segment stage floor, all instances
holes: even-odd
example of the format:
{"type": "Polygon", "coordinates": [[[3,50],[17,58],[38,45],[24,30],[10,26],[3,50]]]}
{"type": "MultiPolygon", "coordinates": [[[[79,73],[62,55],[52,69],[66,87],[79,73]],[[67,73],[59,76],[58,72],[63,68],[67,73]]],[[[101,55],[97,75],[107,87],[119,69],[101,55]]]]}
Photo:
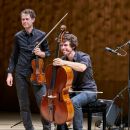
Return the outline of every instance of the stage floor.
{"type": "MultiPolygon", "coordinates": [[[[22,121],[21,123],[16,125],[17,126],[12,126],[15,124],[20,122],[21,120],[19,114],[20,113],[8,112],[0,112],[0,130],[25,130],[23,126],[22,121]]],[[[40,117],[39,114],[37,114],[33,113],[32,115],[32,119],[35,130],[42,130],[42,125],[40,121],[40,117]]],[[[102,130],[102,128],[99,128],[95,126],[95,123],[98,119],[98,117],[94,117],[93,120],[92,130],[102,130]]],[[[87,121],[86,119],[88,118],[84,118],[84,121],[83,130],[87,130],[87,121]]],[[[52,125],[52,130],[55,130],[55,128],[53,124],[52,125]]],[[[72,130],[73,130],[72,128],[72,124],[69,129],[72,130]]],[[[127,128],[123,129],[126,130],[127,130],[127,128]]]]}

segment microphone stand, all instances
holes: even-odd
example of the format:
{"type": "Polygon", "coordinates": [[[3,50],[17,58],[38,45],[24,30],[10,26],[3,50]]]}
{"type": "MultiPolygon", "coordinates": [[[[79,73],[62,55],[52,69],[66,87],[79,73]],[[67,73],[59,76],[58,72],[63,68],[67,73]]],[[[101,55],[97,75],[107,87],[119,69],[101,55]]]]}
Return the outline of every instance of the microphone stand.
{"type": "MultiPolygon", "coordinates": [[[[128,45],[128,130],[130,130],[130,41],[126,42],[126,43],[122,45],[117,47],[118,48],[114,50],[117,51],[123,47],[127,45],[128,45]]],[[[122,56],[123,56],[123,55],[122,54],[122,56]]],[[[125,55],[124,54],[124,56],[125,56],[125,55]]]]}
{"type": "Polygon", "coordinates": [[[20,121],[16,123],[11,126],[10,128],[12,128],[17,125],[23,122],[24,121],[20,121]]]}
{"type": "MultiPolygon", "coordinates": [[[[114,103],[117,98],[123,100],[123,93],[128,87],[127,86],[121,90],[112,100],[112,102],[107,112],[106,117],[107,118],[111,110],[114,103]]],[[[112,128],[109,130],[115,130],[116,129],[120,130],[124,130],[123,119],[123,101],[121,101],[120,116],[121,114],[120,124],[119,128],[112,128]]]]}

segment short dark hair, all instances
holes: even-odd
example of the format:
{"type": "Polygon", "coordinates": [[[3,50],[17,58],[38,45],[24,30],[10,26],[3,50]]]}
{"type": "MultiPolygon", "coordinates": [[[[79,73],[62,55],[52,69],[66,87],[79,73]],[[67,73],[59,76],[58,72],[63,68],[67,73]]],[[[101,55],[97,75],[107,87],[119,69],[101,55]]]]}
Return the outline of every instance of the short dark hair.
{"type": "Polygon", "coordinates": [[[24,14],[29,14],[31,18],[35,18],[36,16],[36,14],[34,10],[30,9],[23,9],[25,10],[21,11],[21,16],[24,12],[24,14]]]}

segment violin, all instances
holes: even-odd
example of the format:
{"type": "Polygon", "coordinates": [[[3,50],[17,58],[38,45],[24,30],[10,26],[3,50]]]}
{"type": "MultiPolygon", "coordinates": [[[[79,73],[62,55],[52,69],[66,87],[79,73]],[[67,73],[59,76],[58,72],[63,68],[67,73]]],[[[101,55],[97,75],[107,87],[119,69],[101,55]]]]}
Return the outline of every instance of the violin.
{"type": "MultiPolygon", "coordinates": [[[[73,105],[70,99],[69,94],[69,90],[72,86],[73,76],[74,78],[73,72],[71,68],[67,66],[58,66],[48,65],[46,68],[45,73],[47,90],[46,95],[45,94],[42,98],[40,109],[41,111],[41,115],[47,120],[51,122],[53,122],[57,124],[62,124],[64,123],[72,120],[74,115],[74,110],[73,105]]],[[[59,36],[57,41],[57,45],[55,54],[55,58],[57,58],[59,53],[59,42],[62,42],[64,35],[65,32],[67,32],[63,29],[59,36]]]]}
{"type": "MultiPolygon", "coordinates": [[[[37,56],[36,55],[36,59],[33,59],[31,63],[33,71],[32,75],[31,73],[31,79],[30,77],[31,82],[33,82],[39,85],[43,85],[41,84],[46,83],[45,73],[44,75],[43,70],[44,64],[43,59],[37,56]]],[[[34,49],[40,46],[41,44],[51,33],[61,22],[68,14],[67,12],[58,22],[45,36],[39,43],[37,41],[35,48],[34,49]]]]}
{"type": "Polygon", "coordinates": [[[43,59],[38,57],[37,55],[35,60],[34,58],[31,63],[33,71],[32,75],[31,73],[31,79],[30,77],[31,82],[33,82],[39,85],[43,85],[41,84],[46,83],[45,73],[43,73],[44,63],[43,59]]]}

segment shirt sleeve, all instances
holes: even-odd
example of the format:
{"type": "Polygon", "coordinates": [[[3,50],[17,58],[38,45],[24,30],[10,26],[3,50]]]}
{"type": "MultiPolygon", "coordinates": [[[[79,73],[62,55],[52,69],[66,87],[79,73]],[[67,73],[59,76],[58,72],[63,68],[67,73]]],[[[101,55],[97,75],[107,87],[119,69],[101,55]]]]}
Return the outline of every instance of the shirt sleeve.
{"type": "MultiPolygon", "coordinates": [[[[50,55],[50,51],[48,43],[49,42],[45,39],[41,45],[42,52],[43,50],[45,53],[45,57],[51,56],[50,55]]],[[[43,38],[45,36],[44,34],[43,38]]]]}
{"type": "Polygon", "coordinates": [[[91,65],[91,60],[89,55],[84,54],[84,55],[81,56],[81,58],[80,63],[84,64],[88,67],[92,66],[91,65]]]}
{"type": "Polygon", "coordinates": [[[19,47],[18,46],[16,37],[15,37],[13,49],[9,60],[9,64],[7,69],[7,73],[13,73],[15,67],[17,63],[18,59],[19,47]]]}

